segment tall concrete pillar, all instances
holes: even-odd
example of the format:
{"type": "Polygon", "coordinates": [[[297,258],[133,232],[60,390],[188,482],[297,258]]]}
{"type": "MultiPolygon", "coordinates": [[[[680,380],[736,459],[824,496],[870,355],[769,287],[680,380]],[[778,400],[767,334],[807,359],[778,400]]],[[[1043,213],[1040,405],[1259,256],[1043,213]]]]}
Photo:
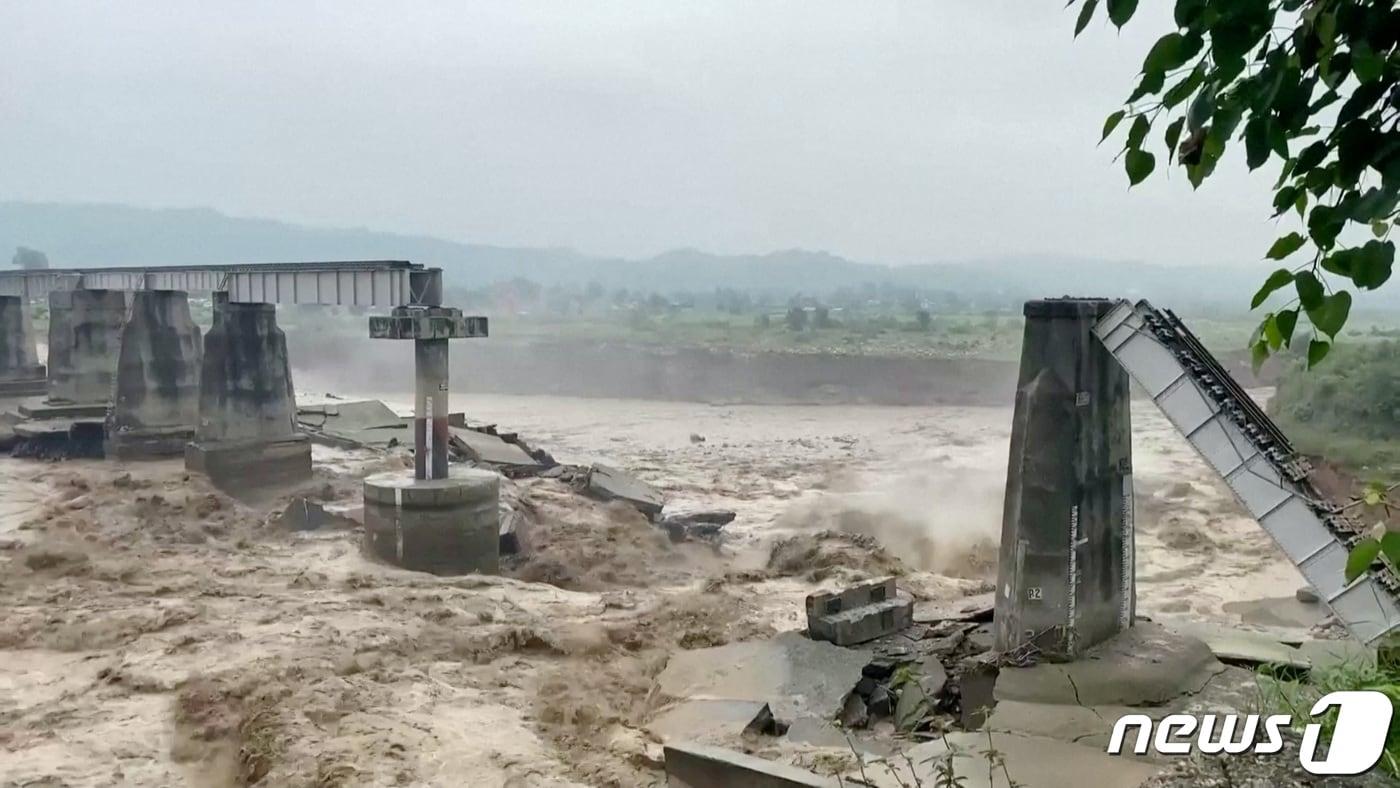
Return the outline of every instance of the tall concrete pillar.
{"type": "Polygon", "coordinates": [[[49,295],[50,316],[48,374],[48,404],[105,407],[112,399],[123,324],[126,318],[127,304],[125,291],[97,289],[52,290],[49,295]]]}
{"type": "Polygon", "coordinates": [[[395,308],[391,316],[370,318],[370,337],[414,341],[416,374],[414,473],[390,472],[367,477],[363,483],[365,542],[370,553],[405,568],[447,574],[478,572],[495,574],[499,571],[499,477],[492,471],[449,467],[447,450],[449,382],[448,339],[487,336],[486,318],[464,317],[458,309],[441,307],[441,270],[433,269],[411,274],[410,283],[415,305],[395,308]]]}
{"type": "Polygon", "coordinates": [[[122,459],[179,455],[193,436],[199,410],[201,333],[191,316],[186,292],[171,290],[144,290],[135,292],[129,316],[122,333],[113,405],[107,419],[107,455],[122,459]]]}
{"type": "Polygon", "coordinates": [[[198,420],[194,440],[186,448],[186,468],[206,474],[217,484],[232,491],[250,487],[299,482],[311,477],[310,442],[297,426],[294,392],[284,333],[277,326],[274,304],[228,302],[226,293],[215,294],[214,322],[204,339],[199,392],[198,420]]]}
{"type": "Polygon", "coordinates": [[[999,565],[995,618],[996,646],[1004,652],[1030,643],[1049,659],[1069,660],[1131,625],[1135,613],[1129,383],[1126,373],[1091,333],[1092,326],[1113,304],[1107,300],[1067,298],[1031,301],[1025,305],[1025,329],[1012,432],[999,565]]]}
{"type": "Polygon", "coordinates": [[[47,387],[45,367],[38,360],[35,337],[25,299],[19,296],[0,296],[0,396],[17,396],[43,394],[47,387]]]}

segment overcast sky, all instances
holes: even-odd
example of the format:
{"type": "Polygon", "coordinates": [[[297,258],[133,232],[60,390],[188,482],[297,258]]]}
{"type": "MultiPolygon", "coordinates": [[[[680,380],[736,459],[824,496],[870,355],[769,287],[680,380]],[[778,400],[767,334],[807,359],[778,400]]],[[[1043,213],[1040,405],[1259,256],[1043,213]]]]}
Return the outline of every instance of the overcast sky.
{"type": "Polygon", "coordinates": [[[596,2],[298,2],[294,0],[135,3],[14,0],[0,4],[0,199],[119,202],[152,207],[208,206],[235,215],[438,235],[467,242],[576,248],[588,252],[637,256],[685,246],[720,252],[761,252],[796,246],[886,262],[953,260],[1029,253],[1170,262],[1257,262],[1279,229],[1268,220],[1268,188],[1277,170],[1246,174],[1238,156],[1194,195],[1180,170],[1130,191],[1114,149],[1095,147],[1103,118],[1131,88],[1145,50],[1170,24],[1167,4],[1149,0],[1122,36],[1101,18],[1076,42],[1071,35],[1075,11],[1059,0],[767,1],[727,0],[596,2]]]}

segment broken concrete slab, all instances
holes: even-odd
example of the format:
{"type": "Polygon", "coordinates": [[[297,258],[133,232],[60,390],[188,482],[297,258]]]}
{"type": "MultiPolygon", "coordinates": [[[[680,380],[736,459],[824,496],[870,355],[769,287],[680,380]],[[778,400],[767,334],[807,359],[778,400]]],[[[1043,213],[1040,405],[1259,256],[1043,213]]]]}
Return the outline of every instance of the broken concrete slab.
{"type": "Polygon", "coordinates": [[[1228,664],[1255,666],[1270,664],[1305,670],[1312,666],[1307,656],[1270,635],[1201,622],[1182,621],[1169,624],[1172,629],[1205,642],[1217,659],[1228,664]]]}
{"type": "Polygon", "coordinates": [[[859,681],[868,658],[866,654],[827,643],[811,641],[798,632],[787,632],[772,638],[680,652],[673,655],[657,680],[659,690],[666,695],[682,699],[748,700],[768,703],[778,721],[788,723],[807,716],[830,721],[842,710],[845,699],[859,681]]]}
{"type": "Polygon", "coordinates": [[[1042,663],[1022,668],[1002,668],[995,684],[995,697],[998,702],[1007,700],[1068,705],[1160,705],[1180,696],[1198,692],[1227,667],[1216,659],[1208,646],[1200,639],[1177,633],[1155,623],[1141,622],[1087,651],[1078,661],[1067,663],[1042,663]]]}
{"type": "Polygon", "coordinates": [[[537,467],[541,464],[521,447],[515,444],[505,441],[501,437],[467,428],[449,428],[450,436],[450,447],[475,463],[483,463],[492,465],[514,467],[537,467]]]}
{"type": "Polygon", "coordinates": [[[296,419],[301,428],[317,443],[342,448],[355,448],[364,447],[382,450],[412,443],[411,420],[399,416],[379,399],[298,406],[296,419]]]}
{"type": "Polygon", "coordinates": [[[671,788],[838,788],[839,784],[837,780],[819,776],[801,769],[748,755],[732,750],[696,743],[675,743],[666,745],[664,750],[667,785],[671,788]]]}
{"type": "Polygon", "coordinates": [[[1223,605],[1224,612],[1239,616],[1242,624],[1259,627],[1307,630],[1320,622],[1328,613],[1327,607],[1302,601],[1295,596],[1290,596],[1228,602],[1223,605]]]}
{"type": "Polygon", "coordinates": [[[704,540],[713,540],[719,537],[723,528],[736,518],[736,512],[729,510],[701,510],[664,515],[657,525],[666,530],[671,541],[678,542],[704,540]]]}
{"type": "MultiPolygon", "coordinates": [[[[1100,788],[1134,788],[1154,776],[1160,770],[1157,765],[1129,758],[1108,755],[1102,750],[1041,737],[1002,733],[958,732],[913,748],[907,754],[917,770],[917,778],[925,785],[938,784],[939,770],[947,764],[965,788],[1009,788],[1008,777],[1023,788],[1080,788],[1085,785],[1100,788]],[[990,768],[989,753],[993,750],[1000,755],[1005,768],[990,768]]],[[[879,786],[896,786],[902,784],[885,776],[878,778],[873,770],[871,776],[879,786]]],[[[910,778],[905,775],[903,784],[908,785],[910,778]]]]}
{"type": "Polygon", "coordinates": [[[1165,707],[1089,706],[1004,701],[998,703],[985,722],[986,729],[996,732],[1042,737],[1095,748],[1102,752],[1106,749],[1114,724],[1121,716],[1129,714],[1144,714],[1156,720],[1172,712],[1165,707]]]}
{"type": "Polygon", "coordinates": [[[830,641],[840,645],[853,645],[877,639],[908,627],[912,622],[913,599],[898,596],[894,578],[890,577],[850,587],[837,592],[823,592],[807,595],[805,606],[809,633],[813,639],[830,641]]]}
{"type": "Polygon", "coordinates": [[[621,470],[601,464],[595,464],[591,467],[588,478],[587,488],[590,493],[604,500],[622,500],[631,504],[650,518],[654,519],[659,516],[664,506],[664,499],[660,491],[654,487],[621,470]]]}
{"type": "Polygon", "coordinates": [[[945,621],[959,621],[983,623],[991,621],[995,606],[995,592],[987,592],[959,598],[955,600],[936,603],[922,603],[916,606],[913,613],[913,622],[923,624],[934,624],[945,621]]]}
{"type": "Polygon", "coordinates": [[[683,701],[659,712],[645,728],[663,743],[675,740],[702,743],[717,743],[733,741],[749,730],[762,726],[762,720],[772,718],[767,703],[760,701],[717,699],[698,699],[683,701]]]}

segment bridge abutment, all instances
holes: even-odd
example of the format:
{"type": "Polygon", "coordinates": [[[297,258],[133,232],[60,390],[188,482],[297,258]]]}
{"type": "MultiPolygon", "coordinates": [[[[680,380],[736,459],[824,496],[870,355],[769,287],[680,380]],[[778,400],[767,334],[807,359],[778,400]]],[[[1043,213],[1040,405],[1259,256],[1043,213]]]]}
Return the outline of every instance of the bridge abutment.
{"type": "Polygon", "coordinates": [[[179,455],[193,436],[198,419],[201,369],[201,332],[191,317],[187,295],[184,291],[161,290],[135,291],[129,317],[122,331],[113,405],[107,419],[106,455],[122,459],[179,455]]]}
{"type": "Polygon", "coordinates": [[[311,453],[309,439],[297,428],[295,399],[285,337],[277,324],[274,304],[229,302],[225,293],[215,293],[214,323],[204,338],[199,391],[198,421],[194,440],[185,448],[186,469],[207,474],[216,485],[232,490],[249,487],[295,483],[311,478],[311,453]]]}
{"type": "Polygon", "coordinates": [[[1131,447],[1128,376],[1091,332],[1096,322],[1114,303],[1095,299],[1048,299],[1028,302],[1009,457],[995,614],[996,647],[1004,653],[1030,644],[1050,659],[1074,659],[1090,647],[1131,626],[1134,618],[1131,447]]]}
{"type": "Polygon", "coordinates": [[[39,363],[35,335],[25,298],[19,296],[0,296],[0,396],[19,396],[43,394],[47,388],[46,367],[39,363]]]}

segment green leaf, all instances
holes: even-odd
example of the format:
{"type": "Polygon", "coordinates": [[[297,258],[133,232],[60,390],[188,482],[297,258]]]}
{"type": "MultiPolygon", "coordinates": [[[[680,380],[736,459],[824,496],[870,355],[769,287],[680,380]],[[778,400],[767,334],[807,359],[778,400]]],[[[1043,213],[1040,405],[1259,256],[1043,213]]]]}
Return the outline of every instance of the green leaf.
{"type": "Polygon", "coordinates": [[[1317,141],[1304,148],[1296,158],[1293,170],[1296,174],[1301,174],[1310,170],[1322,161],[1329,151],[1329,145],[1324,141],[1317,141]]]}
{"type": "Polygon", "coordinates": [[[1270,351],[1266,340],[1261,338],[1251,346],[1251,364],[1253,373],[1257,376],[1263,365],[1269,357],[1270,351]]]}
{"type": "Polygon", "coordinates": [[[1310,312],[1318,308],[1322,305],[1325,295],[1324,287],[1315,274],[1311,271],[1302,271],[1294,276],[1295,287],[1298,293],[1302,307],[1310,312]]]}
{"type": "Polygon", "coordinates": [[[1131,150],[1140,149],[1143,141],[1150,128],[1150,122],[1144,115],[1138,115],[1129,130],[1126,143],[1125,148],[1131,150]]]}
{"type": "Polygon", "coordinates": [[[1118,110],[1107,117],[1104,123],[1100,143],[1109,137],[1126,115],[1126,110],[1118,110]]]}
{"type": "MultiPolygon", "coordinates": [[[[1360,83],[1370,83],[1379,80],[1385,71],[1385,56],[1373,50],[1365,39],[1357,39],[1352,42],[1351,53],[1351,63],[1353,72],[1360,83]]],[[[1110,0],[1110,14],[1113,5],[1110,0]]]]}
{"type": "Polygon", "coordinates": [[[1380,238],[1386,235],[1389,230],[1389,225],[1385,222],[1379,220],[1371,223],[1371,229],[1375,237],[1380,238]]]}
{"type": "Polygon", "coordinates": [[[1322,304],[1315,309],[1308,310],[1308,316],[1314,327],[1326,335],[1335,338],[1345,324],[1348,317],[1352,301],[1350,293],[1346,291],[1340,291],[1324,298],[1322,304]]]}
{"type": "Polygon", "coordinates": [[[1165,72],[1159,71],[1152,71],[1144,73],[1138,85],[1127,99],[1127,103],[1132,104],[1142,97],[1155,94],[1161,90],[1165,81],[1165,72]]]}
{"type": "Polygon", "coordinates": [[[1330,350],[1330,343],[1317,339],[1310,340],[1307,356],[1307,365],[1309,369],[1313,368],[1325,358],[1330,350]]]}
{"type": "Polygon", "coordinates": [[[1248,168],[1252,170],[1256,169],[1267,161],[1271,152],[1269,140],[1269,124],[1267,115],[1255,114],[1246,125],[1245,130],[1246,158],[1248,168]]]}
{"type": "Polygon", "coordinates": [[[1352,582],[1366,572],[1379,555],[1381,551],[1381,542],[1370,538],[1366,538],[1357,542],[1350,552],[1345,567],[1345,578],[1348,583],[1352,582]]]}
{"type": "Polygon", "coordinates": [[[1295,275],[1289,270],[1280,268],[1272,273],[1254,296],[1251,303],[1251,309],[1258,308],[1273,293],[1292,282],[1295,275]]]}
{"type": "Polygon", "coordinates": [[[1288,309],[1281,311],[1275,315],[1274,320],[1282,339],[1283,346],[1291,347],[1291,340],[1295,331],[1299,315],[1297,309],[1288,309]]]}
{"type": "Polygon", "coordinates": [[[1280,349],[1283,345],[1283,336],[1277,323],[1276,315],[1272,313],[1267,315],[1262,324],[1262,335],[1265,340],[1271,352],[1280,349]]]}
{"type": "MultiPolygon", "coordinates": [[[[1266,259],[1280,260],[1286,258],[1304,245],[1307,240],[1297,232],[1291,232],[1275,241],[1266,254],[1266,259]]],[[[1289,280],[1293,278],[1290,273],[1289,280]]]]}
{"type": "Polygon", "coordinates": [[[1192,28],[1201,17],[1207,6],[1207,0],[1177,0],[1174,9],[1174,18],[1179,28],[1192,28]]]}
{"type": "Polygon", "coordinates": [[[1099,0],[1085,0],[1084,4],[1080,11],[1076,24],[1074,32],[1075,38],[1087,27],[1095,12],[1099,0]]]}
{"type": "Polygon", "coordinates": [[[1374,290],[1386,283],[1392,274],[1395,252],[1394,242],[1372,240],[1359,248],[1357,256],[1351,267],[1351,279],[1358,287],[1374,290]]]}
{"type": "Polygon", "coordinates": [[[1138,4],[1138,0],[1108,0],[1107,5],[1109,17],[1112,22],[1116,27],[1120,28],[1130,20],[1136,10],[1138,4]]]}
{"type": "Polygon", "coordinates": [[[1136,185],[1150,175],[1155,166],[1155,156],[1149,152],[1136,149],[1127,151],[1125,159],[1125,169],[1130,181],[1130,186],[1136,185]]]}
{"type": "Polygon", "coordinates": [[[1164,135],[1164,139],[1168,152],[1168,162],[1170,163],[1175,153],[1184,124],[1184,117],[1179,117],[1167,126],[1164,135]]]}
{"type": "Polygon", "coordinates": [[[1184,65],[1201,50],[1202,40],[1198,35],[1185,36],[1174,31],[1163,36],[1153,45],[1145,59],[1142,73],[1165,73],[1176,69],[1184,65]]]}
{"type": "Polygon", "coordinates": [[[1179,81],[1165,92],[1162,97],[1163,108],[1170,109],[1175,107],[1191,95],[1203,84],[1206,70],[1199,65],[1184,78],[1179,81]]]}
{"type": "Polygon", "coordinates": [[[1323,205],[1318,205],[1311,210],[1308,219],[1308,227],[1309,233],[1315,244],[1319,249],[1327,250],[1332,248],[1338,235],[1345,224],[1345,219],[1335,207],[1323,205]]]}
{"type": "Polygon", "coordinates": [[[1380,540],[1382,554],[1392,563],[1400,566],[1400,533],[1385,533],[1380,540]]]}

